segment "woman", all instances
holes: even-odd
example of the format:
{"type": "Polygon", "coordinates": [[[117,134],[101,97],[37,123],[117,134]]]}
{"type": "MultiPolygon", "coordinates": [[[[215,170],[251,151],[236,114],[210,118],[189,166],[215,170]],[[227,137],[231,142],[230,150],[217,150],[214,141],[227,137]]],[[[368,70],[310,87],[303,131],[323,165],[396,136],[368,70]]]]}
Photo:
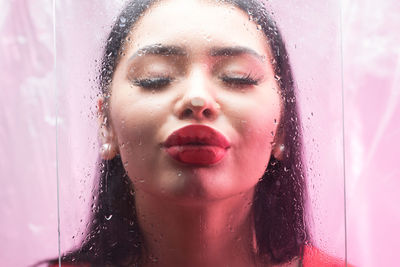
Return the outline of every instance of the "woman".
{"type": "MultiPolygon", "coordinates": [[[[79,249],[62,256],[62,263],[74,266],[319,266],[335,260],[322,254],[311,246],[305,211],[306,193],[305,174],[302,159],[302,141],[293,78],[286,50],[279,31],[262,4],[255,0],[202,1],[198,0],[178,0],[152,1],[130,1],[121,13],[108,38],[102,63],[100,86],[104,97],[99,100],[101,153],[102,159],[97,193],[88,234],[79,249]]],[[[59,260],[49,262],[57,266],[59,260]]]]}

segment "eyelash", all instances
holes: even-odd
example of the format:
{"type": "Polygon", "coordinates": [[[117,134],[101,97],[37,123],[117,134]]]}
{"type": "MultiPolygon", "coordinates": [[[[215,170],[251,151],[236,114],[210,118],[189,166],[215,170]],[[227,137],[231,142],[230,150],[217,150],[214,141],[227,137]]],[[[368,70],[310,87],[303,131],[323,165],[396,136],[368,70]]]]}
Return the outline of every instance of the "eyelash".
{"type": "Polygon", "coordinates": [[[220,76],[220,79],[225,83],[229,85],[234,86],[240,87],[245,86],[258,85],[260,79],[254,78],[250,72],[249,74],[240,76],[236,76],[232,77],[233,76],[224,75],[220,76]]]}
{"type": "Polygon", "coordinates": [[[135,85],[146,89],[157,89],[165,87],[170,84],[173,80],[172,78],[168,77],[150,77],[152,78],[135,79],[133,82],[135,85]]]}
{"type": "MultiPolygon", "coordinates": [[[[136,79],[132,82],[136,85],[145,89],[159,89],[167,86],[175,79],[168,77],[152,77],[150,78],[136,79]]],[[[243,87],[247,86],[258,85],[260,79],[254,78],[249,72],[249,74],[241,76],[234,76],[234,77],[226,75],[223,75],[219,77],[223,82],[230,86],[239,87],[243,87]]]]}

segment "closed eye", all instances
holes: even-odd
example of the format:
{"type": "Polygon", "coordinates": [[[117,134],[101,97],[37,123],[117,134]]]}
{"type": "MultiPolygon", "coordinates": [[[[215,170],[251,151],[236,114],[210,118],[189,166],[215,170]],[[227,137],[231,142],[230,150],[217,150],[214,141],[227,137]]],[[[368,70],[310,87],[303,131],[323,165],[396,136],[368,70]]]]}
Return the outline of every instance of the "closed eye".
{"type": "Polygon", "coordinates": [[[258,84],[261,79],[255,78],[250,74],[246,74],[248,75],[240,75],[236,76],[224,75],[220,76],[220,79],[225,83],[232,86],[237,86],[241,87],[243,86],[258,85],[258,84]]]}
{"type": "Polygon", "coordinates": [[[152,77],[148,78],[142,78],[134,79],[133,82],[135,85],[141,87],[145,89],[159,89],[168,86],[173,80],[172,78],[168,77],[152,77]]]}

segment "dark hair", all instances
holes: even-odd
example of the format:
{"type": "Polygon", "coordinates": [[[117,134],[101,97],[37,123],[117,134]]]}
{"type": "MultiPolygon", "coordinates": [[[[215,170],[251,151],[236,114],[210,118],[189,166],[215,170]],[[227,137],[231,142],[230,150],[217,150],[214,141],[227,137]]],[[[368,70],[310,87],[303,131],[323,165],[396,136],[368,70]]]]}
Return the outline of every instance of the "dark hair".
{"type": "MultiPolygon", "coordinates": [[[[305,209],[307,200],[305,174],[302,153],[302,137],[295,93],[295,86],[292,72],[284,42],[277,26],[266,10],[263,4],[255,0],[227,0],[219,1],[233,5],[246,12],[250,19],[254,21],[267,37],[268,44],[272,53],[272,62],[284,105],[283,112],[277,135],[284,134],[284,152],[282,160],[278,160],[272,156],[265,172],[256,186],[253,208],[256,236],[257,248],[259,256],[275,264],[287,262],[298,256],[302,256],[304,244],[310,242],[305,209]]],[[[102,161],[100,165],[96,197],[92,206],[92,213],[87,235],[79,248],[61,257],[62,262],[77,263],[88,263],[97,266],[137,266],[141,260],[143,245],[143,239],[137,221],[133,186],[125,171],[120,157],[116,156],[113,160],[102,161]]],[[[107,98],[114,71],[122,54],[127,37],[133,26],[149,7],[159,0],[142,0],[129,2],[117,19],[107,40],[102,61],[99,84],[103,95],[107,98]]],[[[58,259],[50,262],[57,263],[58,259]]]]}

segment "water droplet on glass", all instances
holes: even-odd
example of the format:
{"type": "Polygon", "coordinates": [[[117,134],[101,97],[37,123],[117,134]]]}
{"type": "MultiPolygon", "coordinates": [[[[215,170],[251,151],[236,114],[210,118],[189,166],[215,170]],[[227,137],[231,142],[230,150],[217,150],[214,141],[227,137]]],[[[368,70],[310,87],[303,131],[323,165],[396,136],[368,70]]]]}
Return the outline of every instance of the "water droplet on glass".
{"type": "Polygon", "coordinates": [[[267,58],[265,55],[262,55],[261,60],[262,62],[266,62],[267,58]]]}
{"type": "Polygon", "coordinates": [[[158,262],[158,258],[152,255],[151,254],[150,259],[152,262],[158,262]]]}

